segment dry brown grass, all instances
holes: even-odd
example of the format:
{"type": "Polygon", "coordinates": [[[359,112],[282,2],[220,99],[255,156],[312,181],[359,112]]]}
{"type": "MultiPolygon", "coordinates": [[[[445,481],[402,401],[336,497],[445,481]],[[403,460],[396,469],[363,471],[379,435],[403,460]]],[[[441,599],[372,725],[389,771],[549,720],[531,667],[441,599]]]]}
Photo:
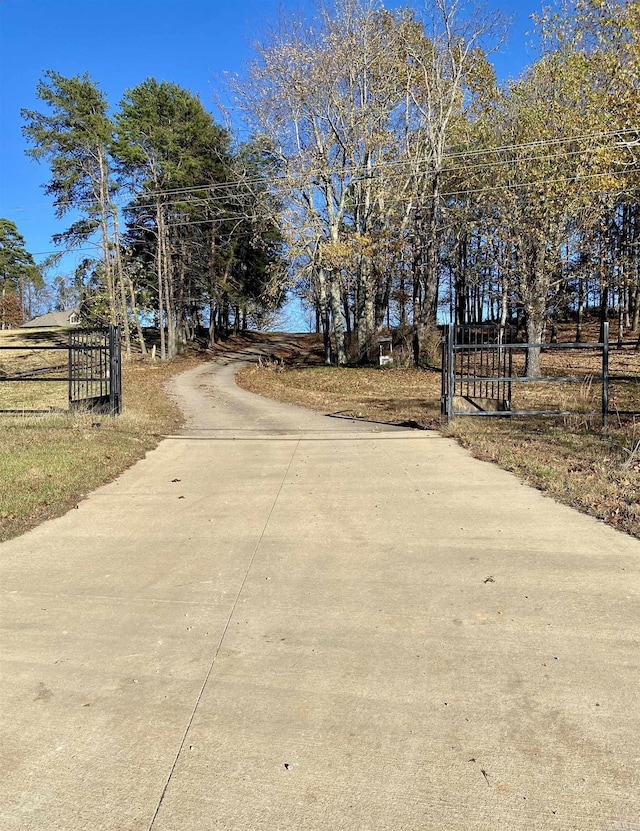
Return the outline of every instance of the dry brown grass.
{"type": "Polygon", "coordinates": [[[418,422],[425,425],[439,413],[440,378],[438,373],[412,369],[335,368],[321,366],[296,369],[269,363],[244,368],[237,377],[238,384],[246,389],[283,401],[299,404],[312,409],[352,417],[384,422],[397,423],[418,422]]]}
{"type": "Polygon", "coordinates": [[[476,457],[494,462],[558,500],[606,522],[640,539],[640,463],[632,449],[638,445],[633,425],[617,426],[602,430],[539,419],[511,419],[498,422],[489,420],[457,419],[449,428],[443,427],[443,433],[454,437],[476,457]]]}
{"type": "Polygon", "coordinates": [[[11,347],[10,350],[0,348],[0,409],[58,411],[67,409],[67,383],[47,381],[21,382],[2,382],[3,377],[34,373],[38,378],[66,377],[67,373],[67,334],[65,329],[44,329],[24,330],[19,329],[0,331],[0,347],[11,347]],[[23,345],[26,349],[15,349],[23,345]],[[38,347],[34,349],[26,347],[38,347]]]}
{"type": "Polygon", "coordinates": [[[582,384],[517,385],[522,408],[554,405],[575,411],[573,415],[556,418],[458,418],[449,426],[440,414],[440,376],[439,372],[409,369],[338,369],[322,366],[298,368],[270,362],[244,369],[237,378],[240,386],[266,396],[318,410],[394,424],[405,423],[435,429],[456,439],[476,457],[492,461],[557,499],[640,538],[640,353],[633,349],[611,351],[611,407],[610,426],[602,431],[598,417],[585,414],[599,411],[601,387],[594,379],[599,375],[599,356],[585,352],[549,352],[544,355],[544,372],[584,376],[582,384]]]}

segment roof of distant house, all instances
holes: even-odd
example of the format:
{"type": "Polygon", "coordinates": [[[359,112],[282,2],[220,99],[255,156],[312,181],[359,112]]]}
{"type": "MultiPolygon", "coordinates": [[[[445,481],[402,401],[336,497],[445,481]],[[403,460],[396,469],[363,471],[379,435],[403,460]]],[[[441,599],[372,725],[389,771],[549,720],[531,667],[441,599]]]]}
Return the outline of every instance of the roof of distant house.
{"type": "Polygon", "coordinates": [[[71,325],[75,325],[79,323],[78,312],[78,308],[74,307],[63,311],[51,312],[38,316],[23,324],[22,328],[62,327],[71,325]]]}

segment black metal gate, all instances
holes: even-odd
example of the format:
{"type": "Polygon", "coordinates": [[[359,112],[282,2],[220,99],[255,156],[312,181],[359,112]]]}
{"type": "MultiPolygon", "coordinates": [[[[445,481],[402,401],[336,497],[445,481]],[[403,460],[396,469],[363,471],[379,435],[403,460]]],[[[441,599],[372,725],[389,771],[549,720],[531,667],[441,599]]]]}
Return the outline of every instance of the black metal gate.
{"type": "MultiPolygon", "coordinates": [[[[64,376],[65,364],[51,364],[16,372],[0,373],[0,383],[12,382],[17,383],[66,383],[68,387],[68,404],[71,411],[85,410],[113,415],[122,413],[122,361],[120,328],[112,325],[98,329],[73,329],[69,331],[67,346],[59,342],[47,345],[0,345],[0,353],[23,353],[55,351],[67,351],[67,372],[64,376]]],[[[25,412],[21,410],[0,408],[0,412],[25,412]]],[[[31,410],[28,412],[48,412],[48,410],[31,410]]]]}
{"type": "Polygon", "coordinates": [[[68,364],[69,406],[70,410],[88,410],[114,415],[122,413],[122,378],[121,337],[120,328],[112,326],[106,328],[89,330],[85,329],[69,331],[69,359],[68,364]]]}
{"type": "MultiPolygon", "coordinates": [[[[609,323],[603,323],[602,343],[515,343],[513,328],[490,324],[449,325],[444,327],[442,351],[441,411],[450,422],[454,416],[507,416],[514,415],[531,416],[554,415],[570,416],[574,413],[569,409],[513,409],[513,383],[584,383],[584,376],[548,375],[532,377],[520,373],[515,363],[524,364],[524,354],[528,348],[536,348],[546,352],[556,350],[592,350],[601,354],[601,402],[600,413],[603,426],[607,425],[608,418],[609,356],[609,323]]],[[[584,415],[596,415],[594,411],[584,415]]]]}
{"type": "Polygon", "coordinates": [[[479,412],[509,412],[511,408],[513,365],[513,351],[507,348],[513,338],[512,327],[503,327],[493,324],[446,325],[443,342],[441,411],[450,420],[455,415],[479,412]]]}

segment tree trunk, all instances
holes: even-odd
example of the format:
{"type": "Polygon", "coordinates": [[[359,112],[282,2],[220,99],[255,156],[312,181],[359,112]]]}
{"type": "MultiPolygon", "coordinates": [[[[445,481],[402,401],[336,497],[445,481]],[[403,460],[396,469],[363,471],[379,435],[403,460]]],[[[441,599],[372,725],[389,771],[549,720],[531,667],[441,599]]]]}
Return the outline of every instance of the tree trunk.
{"type": "Polygon", "coordinates": [[[601,285],[600,309],[599,314],[600,329],[599,340],[602,343],[604,335],[604,324],[608,319],[609,297],[609,288],[606,279],[601,285]]]}
{"type": "Polygon", "coordinates": [[[413,312],[414,336],[413,341],[414,361],[417,367],[425,360],[424,348],[426,332],[437,326],[437,316],[439,281],[438,263],[439,259],[438,242],[438,214],[440,177],[437,172],[432,178],[430,192],[427,196],[429,203],[426,213],[426,222],[421,215],[417,217],[416,230],[418,241],[418,249],[414,258],[414,299],[413,312]]]}
{"type": "MultiPolygon", "coordinates": [[[[127,310],[127,306],[125,278],[122,260],[119,235],[119,226],[116,206],[111,201],[109,206],[111,214],[114,232],[114,242],[116,273],[119,290],[121,309],[120,317],[123,331],[125,346],[125,353],[129,359],[131,356],[131,345],[130,324],[127,310]]],[[[134,314],[135,302],[132,307],[132,312],[134,314]]],[[[137,320],[139,332],[141,333],[141,329],[137,320]]],[[[144,341],[142,340],[142,346],[144,346],[144,341]]]]}
{"type": "Polygon", "coordinates": [[[633,289],[631,300],[631,317],[630,328],[635,332],[637,330],[640,323],[640,292],[637,285],[633,289]]]}
{"type": "Polygon", "coordinates": [[[127,274],[127,280],[129,291],[131,308],[134,319],[137,334],[142,354],[147,355],[147,350],[144,335],[137,306],[135,295],[135,288],[132,279],[127,274]]]}
{"type": "Polygon", "coordinates": [[[175,302],[173,287],[171,254],[168,230],[165,223],[163,227],[163,242],[164,256],[163,283],[165,302],[166,339],[167,347],[167,356],[170,360],[176,357],[177,352],[176,347],[176,325],[175,302]]]}
{"type": "Polygon", "coordinates": [[[324,269],[320,267],[317,272],[318,277],[319,313],[322,328],[324,351],[324,361],[325,365],[332,365],[332,353],[330,335],[330,311],[327,293],[327,283],[324,269]]]}
{"type": "Polygon", "coordinates": [[[375,296],[374,327],[374,334],[379,333],[386,315],[387,321],[387,327],[391,329],[390,316],[390,301],[393,279],[390,273],[386,278],[382,279],[379,276],[374,278],[374,283],[376,287],[375,296]]]}
{"type": "Polygon", "coordinates": [[[98,182],[94,182],[93,189],[99,203],[101,240],[103,255],[103,263],[105,271],[105,281],[107,289],[109,309],[109,323],[117,326],[119,316],[116,307],[114,277],[110,246],[109,219],[109,210],[110,200],[107,164],[103,147],[99,145],[95,148],[98,165],[98,182]],[[96,184],[98,193],[95,193],[96,184]]]}
{"type": "Polygon", "coordinates": [[[345,290],[343,290],[342,295],[342,302],[345,322],[346,324],[346,333],[347,337],[351,337],[351,313],[348,292],[345,290]]]}
{"type": "Polygon", "coordinates": [[[508,278],[505,274],[502,279],[501,292],[501,302],[500,325],[500,331],[504,332],[506,326],[508,314],[509,286],[508,278]]]}
{"type": "MultiPolygon", "coordinates": [[[[526,315],[526,328],[527,342],[530,344],[540,344],[542,341],[545,322],[545,313],[540,314],[538,309],[534,311],[529,310],[526,315]]],[[[526,377],[541,377],[541,366],[540,359],[541,351],[540,346],[533,346],[527,348],[526,356],[525,373],[526,377]]]]}
{"type": "Polygon", "coordinates": [[[362,257],[360,265],[360,278],[359,282],[360,290],[360,304],[357,328],[358,363],[362,364],[367,362],[372,339],[375,329],[375,319],[373,282],[371,262],[369,257],[362,257]]]}
{"type": "Polygon", "coordinates": [[[547,298],[549,290],[549,273],[545,266],[545,249],[547,236],[541,231],[534,236],[520,241],[519,284],[525,320],[527,343],[534,345],[528,347],[526,353],[525,374],[529,377],[540,377],[540,347],[543,337],[547,314],[547,298]]]}
{"type": "Polygon", "coordinates": [[[341,290],[339,273],[331,270],[329,280],[329,297],[333,320],[333,326],[335,346],[335,358],[337,366],[343,366],[347,364],[344,327],[341,308],[341,290]]]}
{"type": "Polygon", "coordinates": [[[584,294],[584,280],[580,275],[578,278],[578,299],[577,316],[576,339],[578,343],[582,342],[583,332],[584,305],[585,301],[584,294]]]}
{"type": "Polygon", "coordinates": [[[177,268],[177,279],[175,307],[175,354],[178,355],[182,354],[186,351],[188,339],[188,333],[187,314],[185,298],[185,282],[186,256],[183,243],[181,246],[181,252],[179,264],[177,268]]]}
{"type": "Polygon", "coordinates": [[[407,302],[405,277],[403,269],[400,277],[399,294],[399,322],[401,331],[405,331],[407,327],[407,310],[406,306],[407,302]]]}
{"type": "Polygon", "coordinates": [[[216,324],[216,320],[217,310],[214,298],[211,295],[209,302],[209,315],[208,338],[208,343],[210,349],[218,341],[218,334],[216,324]]]}
{"type": "Polygon", "coordinates": [[[156,252],[156,272],[158,291],[158,325],[160,340],[160,354],[161,360],[166,360],[167,355],[166,348],[164,319],[165,315],[164,302],[164,226],[162,206],[158,199],[156,202],[156,225],[157,229],[156,252]]]}

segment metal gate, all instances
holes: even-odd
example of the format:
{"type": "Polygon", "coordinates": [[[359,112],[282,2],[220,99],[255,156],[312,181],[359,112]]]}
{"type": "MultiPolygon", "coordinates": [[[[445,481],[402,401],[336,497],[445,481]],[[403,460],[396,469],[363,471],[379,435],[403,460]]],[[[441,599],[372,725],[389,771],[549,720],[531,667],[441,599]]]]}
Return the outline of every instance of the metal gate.
{"type": "MultiPolygon", "coordinates": [[[[68,406],[71,411],[88,410],[113,415],[122,413],[122,361],[120,328],[112,325],[101,329],[73,329],[69,331],[67,346],[60,342],[48,345],[0,345],[0,353],[35,353],[57,351],[67,352],[67,363],[45,365],[18,372],[0,373],[0,383],[12,382],[17,383],[66,383],[68,387],[68,406]]],[[[25,412],[22,410],[0,409],[0,412],[25,412]]],[[[30,410],[30,412],[47,412],[47,410],[30,410]]]]}
{"type": "Polygon", "coordinates": [[[507,348],[514,336],[512,327],[503,327],[492,324],[455,324],[445,327],[443,342],[441,410],[450,420],[455,415],[483,412],[509,412],[511,408],[513,365],[513,351],[507,348]]]}
{"type": "Polygon", "coordinates": [[[513,327],[503,327],[493,324],[445,325],[442,347],[441,411],[450,422],[454,416],[573,415],[572,411],[565,409],[513,409],[513,383],[582,383],[585,377],[547,374],[541,377],[531,377],[520,373],[520,366],[514,367],[515,361],[523,365],[526,349],[534,347],[546,352],[556,350],[592,350],[601,353],[601,375],[599,379],[602,388],[600,414],[603,426],[607,425],[608,418],[609,354],[609,323],[603,323],[602,343],[515,343],[513,327]]]}
{"type": "Polygon", "coordinates": [[[121,335],[119,328],[112,325],[106,328],[89,330],[85,329],[69,331],[69,357],[68,364],[69,410],[88,410],[116,415],[122,413],[122,380],[121,335]]]}

